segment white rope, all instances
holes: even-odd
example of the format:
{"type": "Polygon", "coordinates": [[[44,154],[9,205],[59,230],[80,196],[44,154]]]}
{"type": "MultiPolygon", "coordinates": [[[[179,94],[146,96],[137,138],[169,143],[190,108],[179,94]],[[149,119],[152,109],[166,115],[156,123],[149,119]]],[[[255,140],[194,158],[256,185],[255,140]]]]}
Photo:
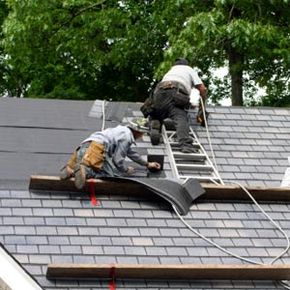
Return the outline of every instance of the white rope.
{"type": "MultiPolygon", "coordinates": [[[[233,182],[241,187],[244,191],[250,198],[257,207],[270,222],[280,231],[285,238],[287,242],[285,249],[283,250],[268,263],[267,264],[255,261],[251,259],[243,257],[232,252],[219,245],[210,239],[206,237],[193,228],[178,212],[174,205],[172,205],[173,209],[179,218],[184,224],[188,229],[207,242],[212,245],[219,249],[223,252],[229,255],[241,260],[252,264],[261,265],[273,264],[287,253],[290,247],[290,243],[289,238],[286,232],[281,228],[279,224],[272,219],[269,214],[267,214],[250,193],[244,186],[237,182],[233,182]]],[[[211,151],[213,163],[218,173],[218,170],[214,152],[211,141],[207,121],[205,117],[205,107],[202,98],[200,98],[203,114],[205,121],[205,126],[210,149],[211,151]]],[[[278,283],[286,289],[290,289],[290,286],[287,281],[278,281],[278,283]]],[[[214,183],[219,185],[215,180],[210,180],[214,183]]],[[[222,178],[221,180],[222,185],[224,185],[222,178]]]]}
{"type": "Polygon", "coordinates": [[[103,131],[105,128],[105,102],[107,101],[103,100],[102,103],[102,125],[101,130],[103,131]]]}
{"type": "MultiPolygon", "coordinates": [[[[272,264],[277,260],[283,256],[289,249],[290,247],[290,243],[289,238],[286,233],[280,226],[280,225],[275,222],[264,210],[258,203],[246,188],[241,184],[237,182],[231,182],[241,187],[244,191],[258,208],[267,218],[282,234],[285,238],[287,242],[287,245],[284,251],[283,251],[277,256],[273,260],[273,261],[269,263],[272,264]]],[[[217,165],[210,137],[207,120],[204,117],[205,121],[205,125],[207,133],[208,140],[213,159],[215,168],[218,171],[217,165]]],[[[200,98],[203,114],[205,117],[205,108],[204,103],[202,98],[200,98]]],[[[224,184],[224,183],[225,182],[221,183],[224,184]]]]}
{"type": "MultiPolygon", "coordinates": [[[[226,249],[200,233],[197,230],[193,229],[191,225],[189,225],[179,213],[175,206],[172,204],[173,209],[179,218],[184,224],[188,229],[207,242],[220,250],[225,253],[236,258],[249,263],[259,265],[267,265],[267,264],[258,262],[251,259],[246,258],[236,254],[226,249]]],[[[268,264],[272,264],[284,255],[289,249],[289,239],[287,235],[284,230],[283,231],[279,225],[277,225],[279,230],[281,231],[286,238],[287,242],[287,247],[269,263],[268,264]]],[[[286,289],[290,289],[290,285],[288,285],[287,281],[277,281],[278,283],[286,289]]],[[[275,224],[276,224],[272,219],[271,217],[270,220],[275,224]]],[[[262,208],[262,212],[266,214],[266,216],[268,216],[264,211],[262,208]]]]}
{"type": "Polygon", "coordinates": [[[290,243],[289,238],[285,231],[281,228],[279,224],[272,219],[270,215],[265,212],[264,210],[258,203],[250,193],[244,186],[237,182],[232,182],[240,186],[244,191],[251,199],[253,202],[258,208],[268,219],[282,234],[285,238],[287,242],[287,247],[268,264],[273,264],[274,262],[280,258],[288,251],[290,247],[290,243]]]}

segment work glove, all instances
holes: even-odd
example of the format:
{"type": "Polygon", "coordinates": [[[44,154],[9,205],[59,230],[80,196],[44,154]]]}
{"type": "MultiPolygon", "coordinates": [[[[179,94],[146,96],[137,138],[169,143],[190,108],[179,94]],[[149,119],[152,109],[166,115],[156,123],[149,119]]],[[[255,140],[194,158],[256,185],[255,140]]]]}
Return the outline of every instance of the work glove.
{"type": "Polygon", "coordinates": [[[130,166],[128,166],[126,173],[128,175],[133,175],[135,171],[134,167],[130,166]]]}

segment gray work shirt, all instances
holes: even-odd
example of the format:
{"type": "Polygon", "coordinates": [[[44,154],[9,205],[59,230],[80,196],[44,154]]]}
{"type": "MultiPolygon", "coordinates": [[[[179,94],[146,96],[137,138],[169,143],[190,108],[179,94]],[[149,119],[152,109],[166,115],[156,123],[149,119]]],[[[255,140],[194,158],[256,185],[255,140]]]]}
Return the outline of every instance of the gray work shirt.
{"type": "Polygon", "coordinates": [[[108,128],[102,131],[92,133],[89,137],[82,142],[83,143],[90,141],[94,141],[105,146],[106,155],[111,158],[113,163],[120,172],[126,172],[128,168],[125,166],[124,162],[126,157],[141,165],[146,166],[147,162],[140,156],[138,152],[134,151],[131,147],[135,143],[134,137],[132,132],[127,126],[119,125],[114,128],[108,128]]]}
{"type": "Polygon", "coordinates": [[[175,65],[171,67],[171,68],[163,77],[161,82],[166,81],[175,81],[183,85],[183,86],[186,90],[188,94],[190,94],[193,87],[204,83],[202,81],[195,70],[189,66],[185,65],[175,65]]]}

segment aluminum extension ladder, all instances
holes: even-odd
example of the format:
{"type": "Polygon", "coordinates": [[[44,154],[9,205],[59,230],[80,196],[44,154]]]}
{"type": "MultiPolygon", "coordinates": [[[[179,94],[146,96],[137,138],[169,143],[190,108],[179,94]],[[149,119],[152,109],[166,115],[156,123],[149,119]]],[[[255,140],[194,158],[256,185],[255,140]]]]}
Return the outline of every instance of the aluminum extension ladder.
{"type": "Polygon", "coordinates": [[[208,181],[209,182],[222,183],[222,180],[218,172],[210,159],[203,146],[202,146],[192,128],[190,128],[190,137],[193,138],[193,146],[197,149],[197,153],[184,153],[180,152],[176,136],[176,131],[167,130],[164,124],[162,127],[162,135],[164,143],[165,144],[172,170],[175,178],[182,180],[190,178],[193,178],[204,182],[208,181]]]}

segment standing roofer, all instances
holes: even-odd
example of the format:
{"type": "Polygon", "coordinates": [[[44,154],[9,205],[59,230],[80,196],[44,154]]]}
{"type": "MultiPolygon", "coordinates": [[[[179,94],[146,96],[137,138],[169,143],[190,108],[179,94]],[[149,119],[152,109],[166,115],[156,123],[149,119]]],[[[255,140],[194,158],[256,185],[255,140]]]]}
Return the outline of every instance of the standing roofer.
{"type": "Polygon", "coordinates": [[[145,126],[146,119],[140,118],[130,122],[127,126],[119,125],[114,128],[108,128],[102,131],[95,132],[82,142],[75,152],[62,172],[60,176],[61,180],[75,176],[75,186],[79,189],[83,188],[87,179],[91,178],[120,176],[125,175],[132,175],[134,172],[134,167],[126,166],[124,161],[126,157],[141,165],[145,166],[149,169],[155,169],[160,170],[161,167],[159,163],[155,162],[147,162],[135,151],[131,147],[137,139],[141,138],[148,130],[145,126]]]}
{"type": "Polygon", "coordinates": [[[186,153],[194,153],[196,151],[192,144],[192,139],[189,135],[189,126],[186,109],[190,108],[190,101],[189,97],[193,87],[197,88],[205,104],[206,97],[206,88],[196,71],[191,67],[189,65],[187,60],[179,57],[171,68],[163,77],[161,81],[157,85],[151,98],[151,102],[147,99],[141,109],[145,117],[150,117],[150,135],[152,144],[155,145],[159,144],[161,127],[163,119],[170,118],[174,121],[178,140],[181,152],[186,153]]]}

